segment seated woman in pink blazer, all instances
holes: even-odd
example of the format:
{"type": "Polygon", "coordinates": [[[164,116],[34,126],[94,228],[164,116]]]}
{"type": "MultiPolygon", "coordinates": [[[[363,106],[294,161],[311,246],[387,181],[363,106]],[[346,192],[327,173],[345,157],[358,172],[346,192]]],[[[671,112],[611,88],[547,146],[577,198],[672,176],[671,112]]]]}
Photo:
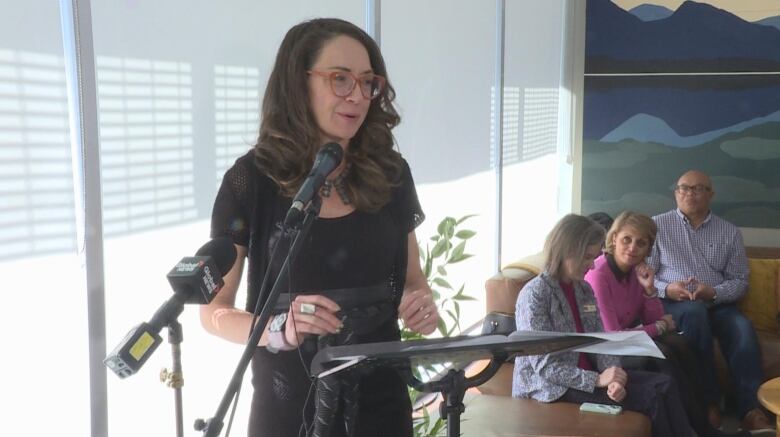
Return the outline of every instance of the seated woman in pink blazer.
{"type": "Polygon", "coordinates": [[[606,331],[643,330],[654,340],[667,359],[643,358],[634,360],[630,358],[621,362],[624,368],[641,368],[667,374],[675,379],[679,387],[683,404],[690,423],[699,436],[722,435],[708,422],[701,381],[697,377],[699,367],[696,358],[684,337],[676,333],[676,327],[671,315],[665,314],[653,282],[655,273],[644,263],[655,240],[657,227],[650,217],[627,210],[618,216],[606,236],[606,252],[595,260],[593,269],[586,273],[585,278],[594,291],[603,325],[606,331]]]}

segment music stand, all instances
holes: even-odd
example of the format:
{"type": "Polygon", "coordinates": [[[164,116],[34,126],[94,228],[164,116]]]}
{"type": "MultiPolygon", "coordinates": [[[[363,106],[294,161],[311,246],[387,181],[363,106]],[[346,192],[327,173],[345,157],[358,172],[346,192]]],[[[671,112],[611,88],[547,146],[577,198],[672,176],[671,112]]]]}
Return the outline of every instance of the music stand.
{"type": "Polygon", "coordinates": [[[312,374],[322,377],[357,366],[382,365],[396,367],[409,385],[421,392],[441,392],[444,400],[440,406],[440,416],[446,418],[449,437],[460,436],[460,415],[466,410],[462,402],[466,389],[480,385],[495,375],[502,363],[512,356],[541,355],[559,352],[607,341],[601,338],[561,333],[519,331],[509,336],[499,335],[463,336],[446,338],[372,343],[328,347],[319,351],[312,360],[311,367],[312,374]],[[410,365],[449,362],[466,363],[481,359],[490,359],[490,364],[476,375],[467,378],[462,368],[450,369],[442,379],[423,383],[413,376],[410,365]]]}

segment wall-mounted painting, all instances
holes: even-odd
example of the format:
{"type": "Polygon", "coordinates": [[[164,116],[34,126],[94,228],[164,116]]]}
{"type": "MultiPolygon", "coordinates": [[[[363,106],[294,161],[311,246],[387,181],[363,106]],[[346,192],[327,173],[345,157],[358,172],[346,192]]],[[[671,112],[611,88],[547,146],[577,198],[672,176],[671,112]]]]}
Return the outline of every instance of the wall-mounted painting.
{"type": "Polygon", "coordinates": [[[775,0],[648,1],[624,0],[588,0],[587,7],[582,179],[582,212],[604,211],[614,216],[627,208],[652,215],[674,208],[673,186],[679,176],[688,169],[699,169],[711,175],[716,193],[712,207],[715,213],[742,227],[780,228],[780,2],[775,0]]]}

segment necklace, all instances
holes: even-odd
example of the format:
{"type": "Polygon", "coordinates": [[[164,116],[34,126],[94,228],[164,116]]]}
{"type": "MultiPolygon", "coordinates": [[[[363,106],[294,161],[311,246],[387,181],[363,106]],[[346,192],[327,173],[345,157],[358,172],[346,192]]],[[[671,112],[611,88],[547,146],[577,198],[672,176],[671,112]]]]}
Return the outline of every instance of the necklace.
{"type": "Polygon", "coordinates": [[[350,205],[350,200],[345,187],[345,180],[349,173],[351,167],[351,163],[347,163],[341,173],[331,181],[326,179],[320,191],[321,196],[325,198],[330,197],[332,188],[334,188],[345,205],[350,205]]]}

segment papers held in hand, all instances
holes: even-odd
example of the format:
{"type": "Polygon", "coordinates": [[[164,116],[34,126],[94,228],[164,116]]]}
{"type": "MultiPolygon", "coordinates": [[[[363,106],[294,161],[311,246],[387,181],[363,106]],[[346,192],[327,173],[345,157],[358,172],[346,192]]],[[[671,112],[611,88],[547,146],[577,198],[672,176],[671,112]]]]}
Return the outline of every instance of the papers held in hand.
{"type": "Polygon", "coordinates": [[[320,350],[313,359],[311,369],[313,374],[322,377],[359,363],[368,364],[374,362],[389,365],[413,366],[440,363],[466,363],[477,360],[494,358],[505,359],[512,356],[539,355],[554,353],[569,350],[616,355],[639,355],[663,358],[662,354],[644,331],[636,331],[612,333],[589,333],[581,334],[535,331],[517,331],[507,336],[499,335],[463,336],[446,338],[372,343],[330,347],[320,350]]]}

